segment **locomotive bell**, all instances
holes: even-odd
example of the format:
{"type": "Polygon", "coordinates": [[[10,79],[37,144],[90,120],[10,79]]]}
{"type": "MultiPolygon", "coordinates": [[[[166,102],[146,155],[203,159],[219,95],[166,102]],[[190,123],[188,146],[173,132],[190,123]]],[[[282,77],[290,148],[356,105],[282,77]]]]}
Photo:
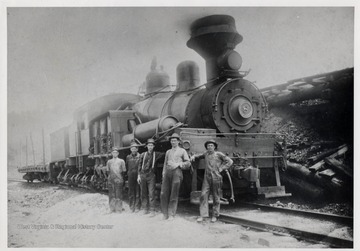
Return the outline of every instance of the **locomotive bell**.
{"type": "Polygon", "coordinates": [[[237,32],[234,18],[227,15],[212,15],[196,20],[191,26],[191,37],[187,44],[189,48],[193,49],[203,57],[206,61],[207,80],[209,81],[221,77],[240,77],[239,70],[242,64],[241,56],[235,51],[233,50],[243,39],[241,35],[237,32]]]}

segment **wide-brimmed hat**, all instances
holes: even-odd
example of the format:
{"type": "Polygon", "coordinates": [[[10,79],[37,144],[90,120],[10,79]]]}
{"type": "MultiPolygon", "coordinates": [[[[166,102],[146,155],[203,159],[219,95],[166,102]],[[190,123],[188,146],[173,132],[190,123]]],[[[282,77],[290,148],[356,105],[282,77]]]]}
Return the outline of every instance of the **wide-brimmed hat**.
{"type": "Polygon", "coordinates": [[[146,145],[150,144],[150,143],[154,145],[155,145],[155,140],[151,138],[147,140],[146,145]]]}
{"type": "Polygon", "coordinates": [[[112,150],[112,152],[118,152],[120,150],[116,147],[115,146],[112,150]]]}
{"type": "Polygon", "coordinates": [[[180,136],[176,133],[174,133],[169,137],[169,141],[173,138],[175,138],[179,140],[180,142],[181,140],[180,136]]]}
{"type": "Polygon", "coordinates": [[[205,142],[204,145],[207,150],[207,145],[210,143],[214,144],[216,150],[218,146],[218,144],[214,141],[216,140],[209,140],[205,142]]]}

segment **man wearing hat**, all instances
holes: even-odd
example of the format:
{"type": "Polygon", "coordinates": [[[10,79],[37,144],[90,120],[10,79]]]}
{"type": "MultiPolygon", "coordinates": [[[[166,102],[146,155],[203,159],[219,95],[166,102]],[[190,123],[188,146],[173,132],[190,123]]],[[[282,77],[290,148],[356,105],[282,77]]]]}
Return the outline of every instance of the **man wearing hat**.
{"type": "Polygon", "coordinates": [[[124,160],[118,158],[119,153],[117,148],[113,148],[112,153],[113,158],[107,161],[106,168],[106,169],[108,173],[108,181],[109,199],[109,203],[111,212],[116,212],[121,213],[122,211],[122,198],[124,179],[123,175],[126,170],[125,164],[124,160]]]}
{"type": "Polygon", "coordinates": [[[204,145],[207,150],[205,153],[199,155],[195,155],[191,157],[191,161],[193,161],[197,158],[205,158],[205,172],[203,181],[201,194],[200,201],[200,216],[197,221],[202,222],[204,217],[209,217],[209,212],[208,199],[210,191],[212,191],[213,199],[213,213],[212,217],[211,222],[216,222],[218,217],[220,213],[220,195],[222,184],[222,177],[220,173],[224,170],[228,169],[234,163],[229,157],[222,153],[218,151],[216,151],[218,146],[214,140],[207,140],[204,145]]]}
{"type": "Polygon", "coordinates": [[[138,152],[138,145],[135,142],[131,143],[130,148],[131,154],[129,154],[126,158],[126,165],[128,180],[128,187],[129,189],[128,194],[129,202],[129,206],[132,212],[139,211],[141,206],[140,193],[140,186],[137,182],[138,171],[138,167],[140,162],[140,155],[138,152]]]}
{"type": "Polygon", "coordinates": [[[137,180],[140,185],[141,189],[141,199],[142,207],[145,211],[144,214],[152,213],[149,216],[155,216],[155,186],[156,182],[155,167],[158,160],[164,156],[164,153],[154,151],[155,143],[154,139],[149,138],[146,143],[147,151],[141,154],[140,157],[138,169],[138,176],[137,180]]]}
{"type": "Polygon", "coordinates": [[[190,160],[187,153],[185,149],[178,147],[181,140],[178,134],[174,133],[169,139],[172,146],[172,148],[166,152],[163,171],[162,175],[161,200],[161,208],[164,215],[164,219],[173,220],[176,213],[178,201],[178,196],[180,187],[183,177],[182,170],[188,169],[190,166],[190,160]]]}

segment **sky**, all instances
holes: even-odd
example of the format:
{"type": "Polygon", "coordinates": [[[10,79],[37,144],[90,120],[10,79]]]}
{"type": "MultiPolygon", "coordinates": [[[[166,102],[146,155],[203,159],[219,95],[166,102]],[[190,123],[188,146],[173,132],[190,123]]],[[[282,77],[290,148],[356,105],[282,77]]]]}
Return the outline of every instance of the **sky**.
{"type": "Polygon", "coordinates": [[[20,121],[8,121],[7,126],[8,147],[18,148],[25,145],[24,138],[32,134],[38,155],[42,155],[41,130],[45,129],[45,148],[49,148],[49,134],[54,131],[71,123],[73,112],[82,105],[96,98],[112,93],[136,93],[149,72],[152,58],[157,57],[158,66],[162,65],[170,77],[171,84],[176,85],[176,68],[179,63],[186,60],[193,60],[200,66],[200,84],[206,83],[205,62],[195,51],[185,46],[190,37],[190,26],[192,22],[204,16],[218,14],[231,15],[235,19],[237,30],[243,37],[243,41],[234,49],[242,56],[243,62],[241,70],[250,72],[246,77],[260,88],[284,83],[289,80],[342,69],[354,66],[354,7],[255,7],[245,7],[234,5],[236,7],[146,7],[142,6],[134,7],[115,6],[99,7],[41,7],[41,2],[33,7],[22,0],[22,4],[4,6],[2,19],[6,23],[4,36],[6,44],[7,90],[2,102],[7,104],[5,113],[32,112],[32,116],[23,116],[20,121]]]}
{"type": "Polygon", "coordinates": [[[186,43],[190,37],[189,25],[198,18],[213,14],[225,14],[235,17],[237,30],[244,38],[235,50],[243,57],[242,71],[251,69],[248,80],[255,81],[259,88],[283,83],[292,79],[341,69],[354,66],[354,9],[350,7],[247,7],[221,8],[193,7],[115,7],[39,8],[9,7],[7,11],[8,93],[8,112],[46,109],[71,110],[97,97],[116,92],[136,93],[149,71],[152,58],[156,56],[159,65],[163,65],[165,70],[170,76],[171,83],[176,85],[176,66],[184,60],[193,60],[199,65],[201,73],[201,83],[206,83],[205,61],[194,51],[187,47],[186,43]]]}

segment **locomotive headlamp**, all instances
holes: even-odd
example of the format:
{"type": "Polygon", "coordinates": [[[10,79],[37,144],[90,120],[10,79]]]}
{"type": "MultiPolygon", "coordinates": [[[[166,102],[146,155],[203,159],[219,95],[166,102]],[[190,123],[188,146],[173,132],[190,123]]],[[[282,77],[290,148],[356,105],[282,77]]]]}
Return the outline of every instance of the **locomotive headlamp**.
{"type": "Polygon", "coordinates": [[[253,113],[253,109],[252,105],[249,100],[248,100],[245,98],[239,98],[238,101],[238,111],[240,115],[244,118],[249,118],[251,117],[253,113]]]}
{"type": "Polygon", "coordinates": [[[249,119],[252,117],[253,113],[253,108],[251,102],[245,97],[241,95],[232,98],[229,105],[229,113],[230,117],[233,121],[235,123],[239,125],[245,125],[249,123],[250,121],[249,119]]]}
{"type": "Polygon", "coordinates": [[[182,145],[185,150],[189,150],[190,148],[190,141],[188,140],[184,140],[182,144],[182,145]]]}
{"type": "Polygon", "coordinates": [[[239,70],[241,67],[242,63],[242,59],[239,53],[238,53],[235,51],[231,50],[220,56],[219,57],[217,61],[218,67],[223,68],[230,70],[239,70]]]}

